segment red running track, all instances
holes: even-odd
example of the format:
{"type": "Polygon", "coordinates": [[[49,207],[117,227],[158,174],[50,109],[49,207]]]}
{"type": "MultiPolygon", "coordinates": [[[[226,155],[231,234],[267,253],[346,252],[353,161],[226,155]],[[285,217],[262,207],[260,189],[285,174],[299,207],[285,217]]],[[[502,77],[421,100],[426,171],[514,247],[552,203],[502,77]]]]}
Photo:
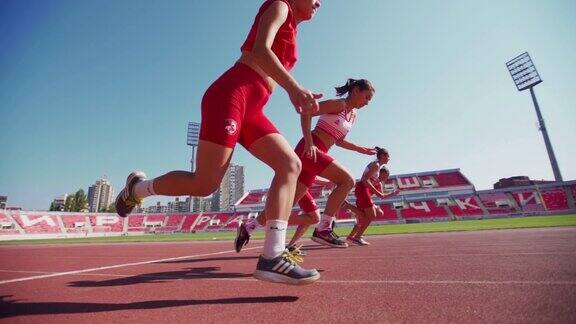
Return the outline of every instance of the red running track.
{"type": "Polygon", "coordinates": [[[52,245],[44,246],[0,246],[0,322],[20,323],[105,322],[111,323],[143,322],[284,322],[506,322],[539,322],[576,323],[576,228],[555,228],[448,233],[372,236],[367,238],[373,245],[343,249],[329,249],[307,242],[308,254],[303,265],[320,269],[323,277],[315,285],[296,287],[259,282],[251,278],[261,242],[251,243],[250,249],[239,254],[234,253],[230,242],[196,242],[174,243],[52,245]]]}

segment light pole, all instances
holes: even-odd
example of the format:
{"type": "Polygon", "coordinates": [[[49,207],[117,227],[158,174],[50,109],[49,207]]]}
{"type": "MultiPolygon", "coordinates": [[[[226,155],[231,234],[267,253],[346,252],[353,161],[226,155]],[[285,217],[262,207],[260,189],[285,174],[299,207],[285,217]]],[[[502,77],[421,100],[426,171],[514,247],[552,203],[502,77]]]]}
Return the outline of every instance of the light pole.
{"type": "MultiPolygon", "coordinates": [[[[191,168],[191,172],[195,171],[196,160],[195,155],[196,157],[196,147],[197,149],[199,139],[200,123],[192,122],[188,122],[187,139],[187,145],[192,147],[191,168]]],[[[192,211],[193,199],[190,195],[189,200],[190,203],[189,210],[192,211]]]]}
{"type": "Polygon", "coordinates": [[[526,52],[505,63],[515,84],[519,92],[529,88],[534,105],[539,123],[539,129],[542,133],[550,161],[554,173],[555,181],[559,182],[563,181],[547,130],[537,101],[533,87],[542,82],[542,81],[528,53],[526,52]]]}
{"type": "Polygon", "coordinates": [[[195,163],[196,163],[195,159],[196,147],[197,149],[199,139],[200,123],[193,122],[189,122],[188,124],[187,139],[187,145],[192,147],[191,169],[193,173],[195,169],[195,163]]]}

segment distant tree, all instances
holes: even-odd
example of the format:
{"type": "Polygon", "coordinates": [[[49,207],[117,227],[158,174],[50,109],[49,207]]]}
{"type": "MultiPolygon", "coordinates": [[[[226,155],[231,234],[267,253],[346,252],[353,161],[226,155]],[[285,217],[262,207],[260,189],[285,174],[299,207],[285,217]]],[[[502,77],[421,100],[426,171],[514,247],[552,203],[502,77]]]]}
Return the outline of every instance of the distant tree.
{"type": "Polygon", "coordinates": [[[49,208],[49,211],[59,211],[59,210],[56,205],[55,202],[52,202],[49,208]]]}
{"type": "Polygon", "coordinates": [[[115,203],[111,203],[113,204],[110,204],[107,210],[107,212],[112,213],[116,213],[116,210],[115,203]]]}
{"type": "Polygon", "coordinates": [[[68,212],[75,211],[73,210],[75,203],[75,196],[73,195],[68,195],[65,201],[64,207],[64,211],[68,212]]]}
{"type": "Polygon", "coordinates": [[[73,211],[76,212],[81,212],[85,210],[86,210],[87,205],[87,197],[83,189],[79,189],[74,195],[73,211]]]}

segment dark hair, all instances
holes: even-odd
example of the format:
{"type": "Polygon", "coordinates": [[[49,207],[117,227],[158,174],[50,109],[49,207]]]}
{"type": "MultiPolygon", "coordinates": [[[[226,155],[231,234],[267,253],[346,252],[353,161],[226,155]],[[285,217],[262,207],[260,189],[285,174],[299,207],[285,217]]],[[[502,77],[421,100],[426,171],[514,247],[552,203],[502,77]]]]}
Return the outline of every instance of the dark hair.
{"type": "Polygon", "coordinates": [[[386,166],[381,166],[380,171],[379,169],[379,173],[385,173],[389,175],[390,174],[388,168],[387,170],[386,166]]]}
{"type": "Polygon", "coordinates": [[[388,151],[386,149],[375,146],[377,147],[375,147],[376,151],[376,155],[378,159],[381,155],[386,154],[384,155],[389,155],[388,151]]]}
{"type": "Polygon", "coordinates": [[[352,91],[352,89],[356,87],[360,88],[360,90],[366,90],[370,89],[373,91],[375,91],[372,85],[369,80],[363,79],[358,79],[358,80],[349,78],[351,79],[348,79],[345,85],[339,87],[335,87],[336,91],[336,95],[340,97],[352,91]]]}

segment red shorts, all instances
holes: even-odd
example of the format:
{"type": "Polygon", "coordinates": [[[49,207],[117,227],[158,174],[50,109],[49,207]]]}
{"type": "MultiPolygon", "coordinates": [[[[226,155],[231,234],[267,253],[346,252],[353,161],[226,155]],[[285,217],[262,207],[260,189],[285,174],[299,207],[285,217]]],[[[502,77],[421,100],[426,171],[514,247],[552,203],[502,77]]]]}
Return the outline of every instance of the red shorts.
{"type": "Polygon", "coordinates": [[[310,192],[306,192],[306,193],[298,202],[300,209],[306,213],[315,212],[318,208],[318,207],[310,192]]]}
{"type": "Polygon", "coordinates": [[[295,152],[299,157],[302,163],[302,169],[298,179],[299,182],[310,188],[314,182],[315,178],[319,175],[331,164],[334,159],[326,153],[327,149],[322,141],[316,136],[312,133],[313,142],[319,150],[316,153],[316,162],[311,158],[302,156],[305,144],[304,138],[296,145],[295,152]]]}
{"type": "Polygon", "coordinates": [[[220,76],[206,91],[202,100],[201,109],[202,120],[199,138],[211,142],[232,148],[238,143],[248,149],[254,141],[266,135],[279,132],[270,120],[264,115],[263,110],[271,94],[266,81],[255,71],[245,64],[237,63],[220,76]]]}
{"type": "Polygon", "coordinates": [[[356,202],[356,206],[361,209],[368,208],[369,208],[375,205],[374,204],[372,200],[372,193],[370,188],[366,186],[363,182],[359,181],[356,183],[355,190],[356,202]]]}

